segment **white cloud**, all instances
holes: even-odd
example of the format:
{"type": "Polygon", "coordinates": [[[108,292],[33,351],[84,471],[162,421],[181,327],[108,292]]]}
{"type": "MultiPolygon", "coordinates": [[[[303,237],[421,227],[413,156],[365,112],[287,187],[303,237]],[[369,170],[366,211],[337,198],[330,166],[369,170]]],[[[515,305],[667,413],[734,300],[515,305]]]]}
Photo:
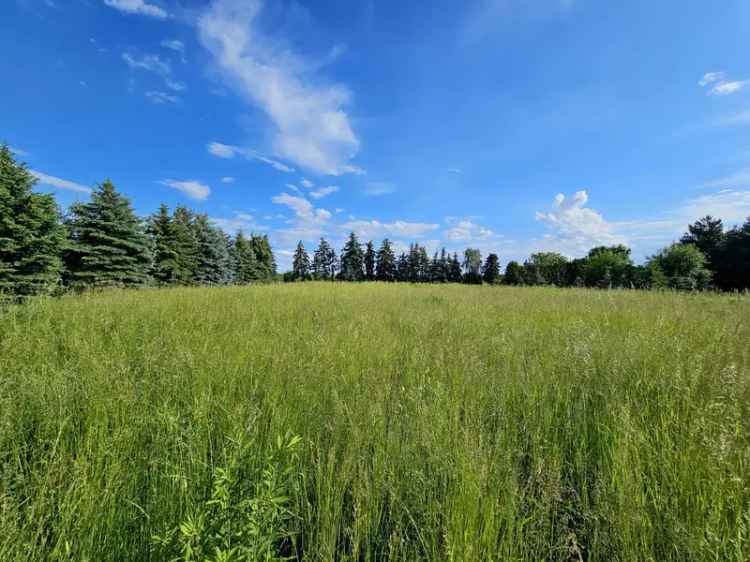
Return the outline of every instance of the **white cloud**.
{"type": "Polygon", "coordinates": [[[340,229],[345,232],[354,231],[361,237],[365,239],[370,239],[388,236],[412,238],[420,238],[429,232],[438,230],[439,224],[422,223],[402,221],[395,221],[391,223],[386,223],[375,220],[352,220],[340,225],[340,229]]]}
{"type": "Polygon", "coordinates": [[[467,242],[486,241],[496,236],[492,230],[467,219],[463,219],[458,221],[449,229],[444,232],[445,239],[454,242],[463,241],[467,242]]]}
{"type": "Polygon", "coordinates": [[[167,49],[177,52],[181,54],[184,53],[185,47],[184,43],[182,41],[175,39],[169,40],[162,40],[160,43],[161,46],[167,49]]]}
{"type": "Polygon", "coordinates": [[[169,179],[159,181],[161,184],[177,190],[183,193],[192,199],[201,200],[205,200],[209,195],[211,191],[209,186],[194,180],[181,181],[169,179]]]}
{"type": "Polygon", "coordinates": [[[286,206],[293,210],[298,217],[307,218],[313,217],[314,207],[308,200],[301,196],[293,196],[286,193],[283,193],[272,197],[272,202],[286,206]]]}
{"type": "Polygon", "coordinates": [[[32,170],[28,171],[38,180],[40,184],[56,188],[82,193],[91,193],[92,191],[90,188],[74,182],[56,177],[48,175],[38,171],[32,170]]]}
{"type": "Polygon", "coordinates": [[[129,67],[134,70],[144,70],[156,74],[162,78],[167,88],[176,91],[182,91],[186,89],[185,84],[176,80],[172,76],[172,69],[169,63],[163,60],[157,55],[152,55],[148,54],[139,59],[128,53],[123,53],[122,58],[129,67]]]}
{"type": "Polygon", "coordinates": [[[220,181],[223,183],[227,184],[232,183],[236,180],[235,179],[234,177],[225,176],[227,177],[222,177],[220,181]]]}
{"type": "Polygon", "coordinates": [[[17,156],[25,157],[31,155],[26,151],[17,147],[12,146],[8,146],[9,150],[17,156]]]}
{"type": "Polygon", "coordinates": [[[359,150],[359,141],[351,126],[349,117],[343,108],[351,101],[349,91],[341,85],[325,85],[319,77],[313,76],[314,66],[297,56],[276,37],[267,37],[258,26],[258,17],[263,7],[262,0],[215,0],[198,20],[199,38],[214,57],[216,63],[230,85],[268,116],[274,127],[273,150],[277,155],[319,174],[338,175],[363,171],[349,162],[359,150]]]}
{"type": "Polygon", "coordinates": [[[727,176],[704,183],[704,187],[715,188],[745,188],[750,189],[750,168],[748,168],[727,176]]]}
{"type": "Polygon", "coordinates": [[[180,99],[178,97],[161,91],[148,91],[143,95],[150,101],[155,104],[177,103],[180,99]]]}
{"type": "Polygon", "coordinates": [[[259,225],[255,222],[255,218],[251,214],[235,211],[233,217],[210,217],[211,222],[225,231],[229,233],[236,233],[240,231],[247,232],[251,232],[265,229],[265,227],[259,225]]]}
{"type": "Polygon", "coordinates": [[[291,173],[296,172],[294,168],[290,167],[283,163],[268,157],[252,149],[246,148],[215,142],[211,142],[207,146],[208,153],[220,158],[231,159],[238,155],[242,156],[249,160],[256,160],[267,164],[279,171],[287,173],[291,173]]]}
{"type": "Polygon", "coordinates": [[[309,188],[307,189],[314,187],[314,183],[311,181],[305,178],[303,178],[300,182],[300,184],[305,188],[309,188]]]}
{"type": "Polygon", "coordinates": [[[546,212],[536,212],[536,219],[546,224],[554,233],[545,237],[545,242],[560,251],[569,255],[575,255],[583,253],[595,246],[604,245],[627,244],[627,238],[617,233],[615,225],[606,221],[600,213],[586,206],[588,195],[585,190],[576,192],[571,198],[566,198],[563,194],[559,194],[555,197],[553,210],[546,212]]]}
{"type": "Polygon", "coordinates": [[[126,13],[143,15],[160,19],[164,19],[168,17],[168,13],[163,9],[153,4],[150,4],[143,0],[104,0],[105,5],[126,13]]]}
{"type": "Polygon", "coordinates": [[[310,197],[314,199],[320,199],[326,196],[339,191],[340,188],[337,186],[330,186],[326,187],[322,187],[309,193],[310,197]]]}
{"type": "Polygon", "coordinates": [[[735,81],[721,82],[717,84],[711,89],[710,93],[713,95],[724,96],[733,94],[741,90],[750,83],[750,80],[744,80],[740,81],[735,81]]]}
{"type": "Polygon", "coordinates": [[[725,72],[709,72],[704,74],[703,78],[699,81],[699,85],[703,87],[715,82],[723,80],[725,77],[725,72]]]}
{"type": "Polygon", "coordinates": [[[683,230],[689,224],[706,215],[710,215],[722,219],[727,227],[744,222],[750,215],[750,171],[746,171],[744,184],[745,190],[726,189],[713,194],[704,195],[688,200],[677,209],[676,214],[681,220],[683,230]]]}
{"type": "Polygon", "coordinates": [[[371,196],[379,196],[393,193],[397,190],[395,184],[388,182],[368,182],[364,189],[364,193],[371,196]]]}

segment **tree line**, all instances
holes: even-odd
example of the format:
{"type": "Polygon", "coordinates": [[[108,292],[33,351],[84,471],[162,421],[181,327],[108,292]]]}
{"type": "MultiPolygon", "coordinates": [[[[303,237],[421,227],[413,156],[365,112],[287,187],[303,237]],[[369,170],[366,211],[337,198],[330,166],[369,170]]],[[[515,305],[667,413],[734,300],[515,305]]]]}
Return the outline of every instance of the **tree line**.
{"type": "Polygon", "coordinates": [[[298,242],[293,258],[292,270],[283,276],[286,282],[319,280],[409,282],[526,285],[551,285],[561,287],[580,287],[697,290],[716,289],[728,291],[750,289],[750,218],[741,226],[725,231],[721,220],[706,216],[688,227],[688,232],[677,242],[668,246],[647,259],[645,264],[635,265],[630,249],[622,245],[600,246],[591,249],[585,257],[572,260],[556,252],[534,252],[523,264],[511,260],[502,275],[498,255],[492,252],[483,260],[480,250],[467,247],[460,260],[457,253],[449,254],[445,248],[430,257],[425,247],[415,243],[396,257],[391,240],[385,239],[376,251],[372,240],[362,245],[353,231],[338,256],[328,241],[322,237],[311,259],[302,241],[298,242]]]}
{"type": "Polygon", "coordinates": [[[88,202],[72,204],[66,215],[62,216],[53,196],[32,191],[36,180],[23,164],[17,163],[6,145],[0,148],[0,293],[24,296],[47,294],[64,289],[76,290],[103,287],[138,287],[158,285],[226,285],[272,280],[276,274],[275,259],[267,236],[238,234],[232,238],[210,222],[208,216],[179,205],[171,214],[166,205],[144,220],[136,215],[129,200],[116,190],[111,181],[106,180],[94,189],[88,202]]]}

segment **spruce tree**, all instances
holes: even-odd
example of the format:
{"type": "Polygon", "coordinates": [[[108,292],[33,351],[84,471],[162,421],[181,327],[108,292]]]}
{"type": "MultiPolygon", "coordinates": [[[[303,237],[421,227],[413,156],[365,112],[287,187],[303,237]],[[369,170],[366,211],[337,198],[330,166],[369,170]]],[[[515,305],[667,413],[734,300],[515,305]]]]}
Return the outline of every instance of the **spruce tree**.
{"type": "Polygon", "coordinates": [[[257,280],[258,271],[256,254],[253,248],[252,241],[244,236],[240,230],[234,239],[232,255],[235,267],[234,276],[235,282],[239,284],[246,284],[257,280]]]}
{"type": "Polygon", "coordinates": [[[402,252],[399,256],[397,261],[396,270],[396,277],[397,281],[404,282],[408,282],[410,279],[410,268],[409,259],[406,253],[402,252]]]}
{"type": "Polygon", "coordinates": [[[293,259],[292,275],[295,280],[305,280],[309,277],[310,269],[310,260],[308,255],[301,240],[298,243],[293,259]]]}
{"type": "Polygon", "coordinates": [[[337,268],[337,261],[335,251],[325,239],[321,238],[318,247],[314,253],[312,269],[313,276],[318,280],[334,280],[337,268]]]}
{"type": "Polygon", "coordinates": [[[158,284],[175,284],[178,267],[178,255],[174,245],[174,239],[172,233],[172,220],[168,207],[162,203],[159,210],[148,218],[146,230],[151,239],[153,259],[151,271],[151,275],[158,284]]]}
{"type": "Polygon", "coordinates": [[[369,281],[375,280],[376,276],[376,256],[374,248],[372,241],[368,241],[366,247],[364,258],[365,278],[369,281]]]}
{"type": "Polygon", "coordinates": [[[271,281],[276,274],[276,264],[269,240],[267,235],[251,235],[251,243],[255,253],[256,261],[255,279],[261,281],[271,281]]]}
{"type": "Polygon", "coordinates": [[[452,283],[459,283],[463,281],[462,268],[461,263],[456,252],[452,256],[449,260],[448,267],[448,281],[452,283]]]}
{"type": "Polygon", "coordinates": [[[231,280],[229,252],[227,246],[225,233],[219,228],[211,224],[206,214],[198,214],[193,221],[193,230],[198,243],[198,252],[196,274],[195,279],[197,283],[205,285],[221,285],[226,284],[231,280]]]}
{"type": "Polygon", "coordinates": [[[93,191],[90,203],[74,203],[65,222],[70,234],[65,254],[66,280],[73,287],[143,286],[150,281],[149,273],[151,262],[148,241],[141,223],[134,213],[129,200],[117,191],[110,180],[106,180],[93,191]]]}
{"type": "Polygon", "coordinates": [[[364,279],[364,255],[360,244],[355,233],[351,232],[347,241],[341,253],[341,270],[340,275],[341,279],[348,281],[360,281],[364,279]]]}
{"type": "Polygon", "coordinates": [[[201,249],[199,243],[194,222],[195,217],[192,211],[184,206],[178,206],[173,213],[170,230],[171,238],[171,243],[176,252],[176,265],[174,282],[184,285],[198,283],[198,269],[201,249]]]}
{"type": "Polygon", "coordinates": [[[392,282],[397,280],[397,272],[395,256],[390,242],[386,237],[383,241],[376,255],[376,278],[380,281],[392,282]]]}
{"type": "Polygon", "coordinates": [[[482,277],[484,282],[490,284],[495,284],[500,276],[500,267],[498,255],[491,253],[487,256],[482,272],[482,277]]]}
{"type": "Polygon", "coordinates": [[[524,268],[516,261],[509,261],[506,267],[504,278],[504,283],[508,285],[524,285],[524,268]]]}
{"type": "Polygon", "coordinates": [[[58,208],[51,195],[34,193],[32,189],[36,181],[23,164],[16,163],[8,146],[0,146],[0,293],[7,292],[19,295],[32,295],[50,292],[58,283],[62,266],[60,256],[65,239],[65,230],[61,224],[58,208]]]}

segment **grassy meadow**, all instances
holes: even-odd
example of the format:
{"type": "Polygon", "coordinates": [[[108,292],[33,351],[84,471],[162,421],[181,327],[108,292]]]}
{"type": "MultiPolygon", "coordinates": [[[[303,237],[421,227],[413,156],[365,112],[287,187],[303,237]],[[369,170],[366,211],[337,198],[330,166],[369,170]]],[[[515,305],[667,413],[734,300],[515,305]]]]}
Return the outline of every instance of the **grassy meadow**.
{"type": "Polygon", "coordinates": [[[231,560],[382,561],[750,561],[750,298],[726,295],[460,286],[306,283],[247,287],[116,291],[38,300],[0,312],[0,561],[231,560]]]}

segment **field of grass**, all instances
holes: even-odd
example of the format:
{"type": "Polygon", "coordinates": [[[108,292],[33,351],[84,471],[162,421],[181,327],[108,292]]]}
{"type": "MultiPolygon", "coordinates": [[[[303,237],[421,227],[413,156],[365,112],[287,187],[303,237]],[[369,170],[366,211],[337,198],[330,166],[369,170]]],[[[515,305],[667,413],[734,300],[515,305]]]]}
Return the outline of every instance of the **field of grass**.
{"type": "Polygon", "coordinates": [[[188,560],[441,561],[750,561],[750,298],[724,295],[685,295],[644,292],[311,283],[237,288],[118,291],[37,301],[4,312],[0,318],[0,560],[148,561],[188,560]]]}

